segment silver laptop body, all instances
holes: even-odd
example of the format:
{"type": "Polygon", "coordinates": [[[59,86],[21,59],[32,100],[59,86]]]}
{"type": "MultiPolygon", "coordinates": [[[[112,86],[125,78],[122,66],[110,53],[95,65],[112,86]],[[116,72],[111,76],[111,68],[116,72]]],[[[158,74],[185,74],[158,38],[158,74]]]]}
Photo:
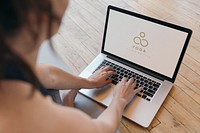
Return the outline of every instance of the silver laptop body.
{"type": "MultiPolygon", "coordinates": [[[[166,22],[122,9],[117,7],[112,6],[108,6],[107,14],[106,19],[101,53],[84,69],[80,75],[81,77],[88,78],[96,69],[101,67],[102,62],[113,64],[119,68],[121,73],[121,68],[127,72],[131,72],[137,74],[136,77],[132,77],[137,80],[138,75],[145,78],[141,83],[143,87],[145,85],[147,89],[146,92],[148,95],[143,95],[144,93],[139,94],[133,97],[133,99],[129,105],[126,108],[123,114],[124,117],[130,120],[135,122],[144,127],[148,127],[161,106],[172,87],[179,69],[181,63],[184,55],[191,36],[192,32],[191,30],[183,27],[166,22]],[[153,90],[153,96],[150,92],[152,92],[148,87],[153,88],[155,83],[155,86],[159,85],[156,91],[153,90]],[[146,78],[150,80],[145,84],[146,78]],[[153,84],[149,82],[153,80],[153,84]]],[[[101,89],[81,89],[80,92],[84,95],[103,105],[108,106],[112,100],[113,94],[113,89],[116,84],[110,84],[101,89]]],[[[132,75],[130,73],[129,77],[130,79],[132,75]]]]}

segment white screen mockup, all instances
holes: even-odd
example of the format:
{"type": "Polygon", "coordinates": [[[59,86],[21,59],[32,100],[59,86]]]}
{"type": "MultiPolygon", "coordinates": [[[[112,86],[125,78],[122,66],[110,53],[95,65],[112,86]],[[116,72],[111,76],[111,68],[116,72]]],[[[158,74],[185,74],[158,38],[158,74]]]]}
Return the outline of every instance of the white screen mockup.
{"type": "Polygon", "coordinates": [[[188,34],[184,32],[165,26],[132,16],[130,15],[112,10],[110,10],[105,43],[104,50],[105,51],[122,58],[149,69],[171,78],[172,78],[177,64],[182,50],[186,39],[188,34]]]}

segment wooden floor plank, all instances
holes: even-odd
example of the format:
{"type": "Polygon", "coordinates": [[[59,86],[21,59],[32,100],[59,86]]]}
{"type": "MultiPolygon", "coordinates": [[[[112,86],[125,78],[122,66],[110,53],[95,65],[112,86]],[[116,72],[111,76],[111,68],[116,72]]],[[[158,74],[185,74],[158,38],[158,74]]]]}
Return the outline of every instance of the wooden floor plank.
{"type": "MultiPolygon", "coordinates": [[[[199,132],[200,119],[196,117],[192,116],[192,114],[183,108],[182,105],[180,105],[177,101],[172,98],[173,97],[168,96],[163,105],[168,111],[171,115],[173,115],[177,123],[178,120],[181,124],[174,124],[174,126],[184,126],[187,132],[190,132],[195,133],[199,132]]],[[[184,129],[183,127],[182,129],[184,129]]]]}
{"type": "Polygon", "coordinates": [[[184,0],[186,1],[181,0],[177,0],[177,3],[178,1],[179,5],[183,5],[180,7],[182,7],[180,13],[185,14],[188,18],[193,19],[197,21],[199,21],[200,13],[199,15],[200,11],[200,7],[199,3],[200,3],[199,1],[191,0],[193,1],[189,0],[184,0]]]}
{"type": "Polygon", "coordinates": [[[85,0],[85,2],[86,2],[96,9],[97,10],[103,15],[105,16],[103,16],[105,19],[106,15],[105,17],[107,10],[107,6],[108,6],[104,1],[90,0],[85,0]]]}
{"type": "Polygon", "coordinates": [[[173,15],[169,17],[166,19],[168,21],[176,24],[182,26],[189,28],[193,30],[193,34],[192,37],[198,40],[199,42],[200,40],[200,36],[199,38],[200,30],[197,28],[199,27],[199,23],[198,21],[194,21],[190,19],[191,20],[187,19],[186,19],[185,15],[173,15]]]}
{"type": "Polygon", "coordinates": [[[176,120],[172,114],[167,111],[169,110],[166,110],[163,106],[159,111],[156,117],[158,118],[161,123],[156,127],[151,130],[151,133],[172,133],[170,132],[179,133],[186,133],[188,132],[186,128],[178,121],[176,120]]]}
{"type": "MultiPolygon", "coordinates": [[[[124,119],[123,118],[122,122],[124,126],[125,126],[128,131],[127,133],[149,133],[149,131],[147,129],[143,128],[140,126],[134,123],[129,121],[130,120],[124,119]]],[[[123,130],[122,132],[124,133],[123,130]]]]}
{"type": "MultiPolygon", "coordinates": [[[[189,44],[189,48],[191,46],[192,47],[199,51],[200,51],[200,47],[199,43],[200,45],[200,41],[194,38],[192,38],[189,44]]],[[[199,26],[199,31],[200,29],[200,24],[199,26]]],[[[197,28],[198,30],[198,27],[197,28]]]]}
{"type": "Polygon", "coordinates": [[[74,54],[72,53],[71,52],[71,51],[67,49],[64,49],[66,45],[66,43],[63,38],[59,35],[57,35],[53,40],[54,45],[55,49],[59,55],[60,55],[64,62],[68,65],[72,72],[72,73],[77,74],[78,72],[77,68],[73,65],[73,62],[69,59],[69,55],[71,59],[71,54],[74,54]]]}
{"type": "MultiPolygon", "coordinates": [[[[62,36],[57,36],[56,39],[54,39],[55,44],[57,44],[58,53],[62,54],[63,57],[70,61],[67,63],[73,64],[70,66],[74,66],[76,68],[74,69],[73,69],[75,74],[79,74],[87,65],[84,60],[83,60],[79,54],[70,47],[65,46],[66,44],[66,42],[62,36]],[[60,42],[55,42],[58,41],[60,42]]],[[[69,45],[71,45],[70,43],[69,45]]]]}
{"type": "Polygon", "coordinates": [[[199,70],[200,66],[200,63],[190,56],[191,55],[186,54],[183,60],[183,64],[188,67],[197,74],[200,75],[200,68],[199,70]]]}
{"type": "Polygon", "coordinates": [[[120,124],[119,129],[121,133],[130,133],[127,127],[124,125],[123,124],[121,121],[120,124]]]}
{"type": "MultiPolygon", "coordinates": [[[[62,30],[62,33],[59,33],[66,36],[65,38],[67,41],[67,38],[76,39],[76,41],[80,42],[87,48],[90,52],[87,53],[90,54],[96,55],[96,53],[97,53],[99,49],[99,45],[97,44],[96,43],[93,39],[90,38],[92,37],[89,37],[87,33],[80,28],[77,24],[73,23],[74,22],[70,19],[72,18],[66,17],[63,21],[64,23],[60,31],[61,32],[62,30]],[[91,45],[89,42],[86,46],[85,43],[86,41],[87,43],[89,39],[90,41],[91,39],[91,45]],[[69,36],[66,34],[70,34],[70,36],[69,36]]],[[[74,41],[71,46],[70,44],[69,47],[74,47],[72,46],[76,43],[74,41]]]]}
{"type": "MultiPolygon", "coordinates": [[[[156,1],[149,0],[141,0],[137,2],[139,3],[138,4],[142,7],[144,7],[148,10],[149,10],[154,14],[156,14],[155,18],[156,17],[164,20],[165,19],[171,16],[172,12],[172,10],[169,10],[168,7],[162,6],[160,6],[164,4],[159,1],[154,0],[156,1]]],[[[137,3],[136,1],[135,3],[137,3]]],[[[139,10],[140,12],[140,9],[139,10]]]]}
{"type": "MultiPolygon", "coordinates": [[[[70,47],[80,55],[87,64],[91,62],[94,58],[94,56],[91,52],[86,46],[82,44],[79,38],[82,38],[77,35],[78,33],[76,32],[77,26],[72,26],[74,27],[73,30],[68,30],[70,32],[65,32],[65,29],[63,32],[61,29],[60,33],[61,31],[61,36],[67,41],[68,41],[69,44],[72,44],[68,46],[70,47]]],[[[67,25],[66,28],[67,29],[67,25]]],[[[77,31],[79,31],[78,29],[77,31]]]]}
{"type": "MultiPolygon", "coordinates": [[[[93,39],[95,40],[93,41],[101,42],[101,33],[99,33],[95,28],[94,30],[95,25],[93,28],[94,21],[95,23],[99,23],[100,22],[96,21],[96,19],[92,17],[88,17],[89,12],[83,11],[85,12],[80,12],[82,11],[79,5],[74,6],[75,3],[73,2],[71,2],[71,6],[69,8],[69,12],[68,16],[78,25],[79,25],[81,29],[85,31],[88,35],[89,36],[93,39]]],[[[97,24],[99,25],[101,24],[97,24]]]]}
{"type": "MultiPolygon", "coordinates": [[[[152,17],[159,18],[159,15],[156,14],[151,11],[152,10],[148,8],[144,6],[143,7],[141,1],[136,1],[138,2],[131,0],[122,0],[129,5],[129,8],[126,8],[130,10],[130,9],[139,13],[140,12],[142,14],[152,17]]],[[[151,4],[147,2],[146,4],[151,4]]]]}
{"type": "MultiPolygon", "coordinates": [[[[106,9],[106,5],[103,9],[101,7],[94,7],[89,4],[93,2],[88,2],[88,3],[84,1],[80,0],[73,0],[77,3],[75,4],[79,4],[83,9],[84,10],[88,11],[91,15],[95,15],[94,14],[96,15],[92,17],[97,19],[95,20],[101,22],[99,23],[104,23],[104,20],[101,18],[105,18],[106,9]],[[100,9],[101,12],[98,11],[100,10],[96,10],[97,8],[100,9]],[[102,12],[103,10],[103,14],[102,12]]],[[[96,27],[95,26],[96,30],[98,30],[102,29],[102,25],[99,26],[101,27],[96,27]]],[[[99,31],[101,33],[104,31],[99,31]]],[[[99,6],[101,4],[97,5],[99,6]]]]}
{"type": "Polygon", "coordinates": [[[182,92],[178,94],[174,97],[173,98],[180,104],[181,104],[184,109],[188,111],[186,112],[189,112],[192,116],[197,117],[200,121],[200,104],[193,100],[192,97],[188,96],[183,90],[182,92]]]}
{"type": "MultiPolygon", "coordinates": [[[[172,88],[169,94],[172,98],[173,97],[180,93],[181,91],[182,93],[182,89],[179,88],[176,84],[175,82],[175,84],[172,88]]],[[[177,81],[176,80],[176,82],[177,82],[177,81]]]]}
{"type": "Polygon", "coordinates": [[[157,117],[158,116],[154,117],[153,121],[152,122],[148,128],[146,129],[149,131],[150,131],[154,128],[156,127],[161,123],[157,117]]]}
{"type": "Polygon", "coordinates": [[[200,102],[197,98],[196,100],[195,97],[193,97],[195,94],[200,96],[200,89],[193,84],[191,83],[186,79],[180,75],[178,75],[178,77],[176,81],[176,85],[183,91],[189,95],[191,97],[197,102],[200,103],[200,102]]]}
{"type": "Polygon", "coordinates": [[[200,53],[195,47],[191,47],[187,49],[188,52],[187,53],[198,62],[200,63],[200,57],[199,59],[200,53]]]}
{"type": "Polygon", "coordinates": [[[184,64],[182,64],[180,69],[179,72],[180,76],[181,75],[190,82],[193,83],[199,79],[200,79],[200,75],[194,72],[194,71],[184,64]]]}

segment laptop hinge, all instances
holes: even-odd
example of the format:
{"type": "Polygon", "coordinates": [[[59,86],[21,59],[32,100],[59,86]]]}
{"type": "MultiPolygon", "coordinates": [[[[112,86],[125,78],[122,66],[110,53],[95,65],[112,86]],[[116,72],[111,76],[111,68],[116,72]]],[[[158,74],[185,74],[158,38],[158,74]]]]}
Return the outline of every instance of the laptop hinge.
{"type": "Polygon", "coordinates": [[[135,64],[127,61],[123,59],[120,59],[117,57],[107,55],[107,57],[111,59],[121,63],[132,68],[133,68],[146,74],[154,77],[163,81],[166,79],[159,74],[145,68],[135,64]]]}

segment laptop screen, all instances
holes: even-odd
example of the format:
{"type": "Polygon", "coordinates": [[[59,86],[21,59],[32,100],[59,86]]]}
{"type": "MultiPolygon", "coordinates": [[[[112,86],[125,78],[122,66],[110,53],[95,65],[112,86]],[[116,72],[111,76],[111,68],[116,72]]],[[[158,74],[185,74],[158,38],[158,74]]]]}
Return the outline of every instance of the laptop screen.
{"type": "Polygon", "coordinates": [[[109,17],[107,21],[107,25],[106,36],[104,42],[104,51],[105,51],[119,57],[139,65],[170,78],[172,78],[176,68],[178,62],[188,34],[188,33],[156,23],[131,15],[114,10],[110,10],[109,17]]]}

